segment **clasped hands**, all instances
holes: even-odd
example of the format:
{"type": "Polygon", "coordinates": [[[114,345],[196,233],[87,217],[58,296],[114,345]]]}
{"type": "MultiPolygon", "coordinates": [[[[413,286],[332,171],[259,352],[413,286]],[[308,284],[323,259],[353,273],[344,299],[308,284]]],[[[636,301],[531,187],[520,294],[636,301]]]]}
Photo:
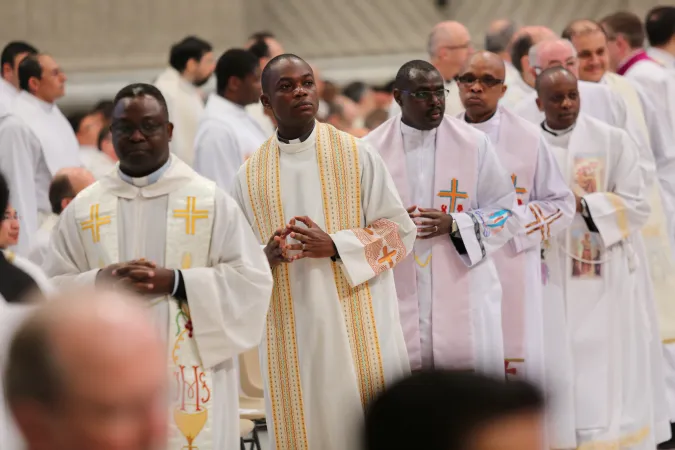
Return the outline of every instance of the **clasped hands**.
{"type": "Polygon", "coordinates": [[[128,288],[140,294],[149,295],[170,295],[173,291],[175,280],[175,271],[170,269],[158,267],[154,262],[142,259],[127,262],[109,265],[100,271],[97,276],[97,281],[110,282],[115,286],[120,286],[128,288]]]}
{"type": "Polygon", "coordinates": [[[449,236],[451,229],[453,220],[451,215],[433,208],[421,208],[416,205],[406,208],[409,216],[417,226],[417,239],[429,239],[441,236],[449,236]]]}
{"type": "Polygon", "coordinates": [[[271,268],[283,263],[289,263],[302,258],[319,258],[332,257],[336,255],[336,248],[331,237],[307,216],[296,216],[284,227],[276,230],[269,240],[264,250],[271,268]],[[287,243],[288,237],[299,242],[296,243],[287,243]],[[291,257],[288,251],[301,251],[291,257]],[[297,226],[297,222],[303,223],[306,227],[297,226]]]}

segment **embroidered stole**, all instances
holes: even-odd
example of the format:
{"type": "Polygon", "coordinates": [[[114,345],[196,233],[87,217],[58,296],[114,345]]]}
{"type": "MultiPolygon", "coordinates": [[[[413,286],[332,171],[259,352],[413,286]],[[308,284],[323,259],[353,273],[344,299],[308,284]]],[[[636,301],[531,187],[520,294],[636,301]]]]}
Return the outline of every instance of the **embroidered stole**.
{"type": "MultiPolygon", "coordinates": [[[[164,296],[151,301],[150,306],[166,301],[169,307],[168,340],[168,366],[173,384],[171,399],[169,450],[191,449],[208,450],[214,449],[213,436],[213,374],[211,368],[205,368],[202,364],[197,343],[193,336],[189,308],[185,303],[180,309],[177,300],[164,296]]],[[[214,218],[215,198],[215,184],[197,178],[169,195],[166,221],[167,227],[165,257],[165,267],[183,269],[207,266],[214,218]]],[[[98,183],[82,193],[86,198],[77,203],[76,217],[90,268],[102,267],[119,262],[119,247],[118,198],[107,192],[98,183]]],[[[133,259],[142,258],[143,254],[134,254],[133,259]]]]}
{"type": "MultiPolygon", "coordinates": [[[[294,307],[287,263],[273,268],[274,286],[267,323],[267,353],[269,385],[269,397],[271,402],[276,448],[287,450],[308,449],[295,327],[294,307]]],[[[349,229],[363,242],[377,237],[377,227],[362,228],[360,168],[357,144],[354,137],[329,125],[317,123],[316,138],[318,166],[320,174],[326,230],[329,234],[349,229]]],[[[343,309],[344,318],[364,407],[384,386],[384,375],[369,286],[367,282],[352,289],[337,262],[333,262],[332,267],[337,293],[343,309]]],[[[256,224],[255,230],[261,243],[267,242],[276,229],[284,227],[287,222],[283,212],[279,167],[279,150],[277,138],[273,135],[247,160],[246,169],[248,192],[256,224]]]]}

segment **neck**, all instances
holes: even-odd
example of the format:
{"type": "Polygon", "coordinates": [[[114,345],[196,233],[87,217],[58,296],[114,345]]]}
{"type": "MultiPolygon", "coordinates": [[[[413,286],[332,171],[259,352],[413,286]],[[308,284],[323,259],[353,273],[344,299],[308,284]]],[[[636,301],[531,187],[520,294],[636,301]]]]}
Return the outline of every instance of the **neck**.
{"type": "Polygon", "coordinates": [[[570,129],[575,126],[576,121],[571,124],[565,127],[555,126],[550,125],[550,124],[546,119],[545,123],[545,127],[553,131],[559,132],[561,131],[565,131],[570,129]]]}
{"type": "Polygon", "coordinates": [[[310,135],[313,130],[315,125],[315,120],[313,119],[307,123],[300,126],[284,126],[279,123],[278,126],[278,135],[282,138],[288,141],[299,139],[310,135]]]}
{"type": "Polygon", "coordinates": [[[401,121],[406,125],[417,130],[422,131],[429,131],[433,129],[434,128],[430,128],[426,129],[420,128],[409,120],[407,117],[403,116],[402,115],[401,121]]]}
{"type": "Polygon", "coordinates": [[[2,81],[3,80],[8,84],[12,86],[15,90],[19,91],[19,89],[13,82],[8,79],[4,77],[2,77],[2,81]]]}
{"type": "Polygon", "coordinates": [[[659,49],[664,51],[675,57],[675,38],[668,43],[663,46],[657,47],[655,48],[659,48],[659,49]]]}
{"type": "Polygon", "coordinates": [[[54,100],[48,99],[41,96],[36,93],[28,92],[32,95],[38,99],[44,102],[49,104],[53,104],[54,102],[54,100]]]}
{"type": "Polygon", "coordinates": [[[525,73],[521,73],[521,77],[526,84],[532,88],[536,87],[535,86],[535,79],[533,75],[532,75],[528,72],[523,72],[525,73]]]}
{"type": "Polygon", "coordinates": [[[144,168],[140,168],[134,165],[128,166],[125,165],[120,161],[119,169],[123,174],[133,178],[140,178],[148,176],[162,168],[166,164],[169,159],[168,149],[167,154],[165,158],[158,164],[149,169],[144,168]]]}
{"type": "Polygon", "coordinates": [[[227,92],[223,92],[223,93],[218,95],[220,95],[225,99],[242,107],[244,107],[248,104],[237,99],[233,94],[227,92]]]}
{"type": "Polygon", "coordinates": [[[494,110],[486,111],[488,112],[478,113],[474,114],[468,110],[465,113],[465,118],[468,123],[482,123],[487,121],[493,117],[497,110],[496,107],[494,110]]]}

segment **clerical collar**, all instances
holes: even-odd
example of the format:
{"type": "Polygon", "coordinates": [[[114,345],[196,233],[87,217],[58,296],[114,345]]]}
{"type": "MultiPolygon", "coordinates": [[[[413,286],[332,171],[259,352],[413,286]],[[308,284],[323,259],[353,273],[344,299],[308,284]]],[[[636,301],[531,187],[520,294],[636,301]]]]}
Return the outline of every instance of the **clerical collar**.
{"type": "Polygon", "coordinates": [[[26,91],[22,91],[19,95],[24,99],[30,103],[34,104],[42,110],[46,112],[51,112],[55,105],[54,103],[50,103],[46,102],[30,93],[26,91]]]}
{"type": "Polygon", "coordinates": [[[312,134],[316,126],[316,120],[313,124],[312,129],[308,132],[296,139],[290,140],[285,139],[280,136],[278,130],[277,131],[277,137],[278,141],[283,143],[286,144],[296,144],[301,143],[307,140],[312,134]]]}
{"type": "Polygon", "coordinates": [[[495,115],[496,115],[498,110],[496,108],[495,111],[486,119],[480,122],[476,122],[472,121],[466,113],[465,111],[464,116],[464,118],[467,123],[471,124],[475,124],[477,125],[482,123],[486,123],[492,120],[495,115]]]}
{"type": "Polygon", "coordinates": [[[542,129],[547,132],[555,136],[562,136],[570,132],[575,128],[576,122],[571,126],[565,129],[559,130],[555,130],[549,127],[545,120],[543,121],[541,125],[542,129]]]}
{"type": "Polygon", "coordinates": [[[171,164],[172,158],[170,156],[166,163],[161,167],[155,171],[148,175],[144,177],[132,177],[128,175],[123,173],[118,166],[118,172],[121,179],[131,185],[138,187],[145,187],[153,184],[158,181],[160,177],[164,174],[171,164]]]}

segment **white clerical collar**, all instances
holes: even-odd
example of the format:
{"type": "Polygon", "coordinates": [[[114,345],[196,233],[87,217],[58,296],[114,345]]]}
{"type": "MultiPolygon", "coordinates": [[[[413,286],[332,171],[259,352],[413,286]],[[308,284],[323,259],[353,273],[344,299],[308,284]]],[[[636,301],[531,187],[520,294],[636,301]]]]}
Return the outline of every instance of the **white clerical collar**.
{"type": "Polygon", "coordinates": [[[498,107],[494,114],[486,120],[482,122],[470,122],[467,120],[466,114],[464,114],[464,118],[467,123],[477,129],[485,133],[489,136],[491,141],[496,145],[499,134],[498,131],[499,131],[501,115],[498,107]]]}
{"type": "Polygon", "coordinates": [[[46,102],[42,100],[30,93],[26,91],[21,91],[18,97],[36,106],[45,112],[49,113],[55,108],[55,104],[46,102]]]}
{"type": "Polygon", "coordinates": [[[555,130],[550,127],[546,122],[547,121],[543,121],[541,125],[544,130],[549,133],[555,136],[562,136],[567,134],[573,130],[576,124],[576,122],[571,126],[565,129],[559,130],[555,130]]]}
{"type": "Polygon", "coordinates": [[[245,107],[233,102],[230,100],[218,94],[213,93],[209,95],[208,102],[209,106],[215,106],[218,112],[223,114],[227,114],[246,115],[245,107]]]}
{"type": "Polygon", "coordinates": [[[278,140],[280,144],[299,144],[309,140],[314,136],[317,127],[316,126],[316,121],[315,119],[314,124],[314,125],[310,133],[304,136],[302,136],[296,139],[288,140],[280,136],[277,129],[277,140],[278,140]]]}
{"type": "Polygon", "coordinates": [[[140,177],[136,178],[123,173],[118,165],[118,172],[121,179],[127,183],[137,187],[144,187],[153,184],[158,181],[163,174],[164,174],[171,164],[172,156],[170,156],[166,163],[161,167],[154,172],[144,177],[140,177]]]}

